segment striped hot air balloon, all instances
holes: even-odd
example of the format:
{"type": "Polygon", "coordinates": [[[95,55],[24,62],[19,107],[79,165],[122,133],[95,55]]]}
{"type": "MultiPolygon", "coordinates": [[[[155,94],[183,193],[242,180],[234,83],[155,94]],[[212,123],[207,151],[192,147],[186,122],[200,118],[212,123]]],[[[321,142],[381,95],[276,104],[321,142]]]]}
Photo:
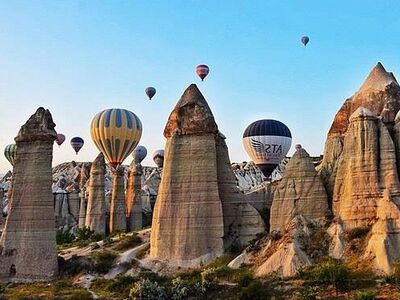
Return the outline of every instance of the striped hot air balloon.
{"type": "Polygon", "coordinates": [[[157,167],[161,168],[163,167],[164,159],[164,150],[161,149],[156,151],[153,154],[153,160],[157,166],[157,167]]]}
{"type": "Polygon", "coordinates": [[[64,134],[58,133],[55,141],[58,145],[59,147],[64,142],[66,138],[64,134]]]}
{"type": "Polygon", "coordinates": [[[133,112],[123,109],[107,109],[95,115],[91,124],[91,136],[96,146],[104,155],[111,166],[115,169],[129,156],[138,144],[142,134],[142,125],[140,120],[133,112]]]}
{"type": "Polygon", "coordinates": [[[278,165],[284,157],[285,157],[291,146],[292,138],[289,128],[281,122],[276,120],[265,119],[263,120],[259,120],[254,122],[247,127],[243,135],[243,142],[245,150],[254,162],[261,170],[266,177],[269,177],[273,171],[278,165]]]}
{"type": "Polygon", "coordinates": [[[80,137],[73,137],[70,142],[71,146],[75,151],[77,155],[78,153],[83,146],[84,144],[84,140],[80,137]]]}
{"type": "Polygon", "coordinates": [[[14,164],[16,156],[17,145],[15,144],[10,144],[6,146],[4,150],[4,154],[6,158],[10,163],[13,167],[14,165],[14,164]]]}
{"type": "Polygon", "coordinates": [[[201,64],[196,67],[196,74],[201,78],[202,82],[208,74],[209,72],[209,67],[207,65],[201,64]]]}

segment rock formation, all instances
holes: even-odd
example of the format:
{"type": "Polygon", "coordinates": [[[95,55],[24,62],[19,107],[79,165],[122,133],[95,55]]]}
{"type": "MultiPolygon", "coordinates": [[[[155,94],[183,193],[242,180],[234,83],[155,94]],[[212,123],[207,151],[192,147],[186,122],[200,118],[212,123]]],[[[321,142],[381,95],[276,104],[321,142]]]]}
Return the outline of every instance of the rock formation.
{"type": "Polygon", "coordinates": [[[126,195],[126,200],[127,218],[128,228],[130,231],[137,230],[142,228],[142,188],[141,184],[143,172],[143,169],[140,163],[136,163],[135,161],[132,161],[128,173],[128,177],[126,195]]]}
{"type": "Polygon", "coordinates": [[[322,182],[315,169],[313,162],[308,153],[301,146],[294,154],[287,164],[285,172],[274,191],[270,216],[270,231],[277,230],[283,230],[286,225],[296,216],[300,215],[308,219],[324,219],[329,213],[327,195],[322,182]]]}
{"type": "Polygon", "coordinates": [[[337,174],[334,187],[333,198],[333,210],[336,216],[339,216],[346,230],[357,227],[370,226],[375,222],[377,203],[382,196],[384,189],[387,189],[391,195],[397,199],[400,191],[399,187],[394,144],[386,127],[381,120],[376,117],[371,111],[363,107],[359,107],[350,118],[350,124],[344,138],[343,149],[341,154],[337,162],[337,174]]]}
{"type": "Polygon", "coordinates": [[[170,115],[163,134],[167,139],[162,177],[154,210],[151,237],[150,258],[163,260],[176,265],[185,267],[198,266],[211,260],[221,255],[232,246],[238,245],[244,246],[259,233],[265,230],[263,221],[256,209],[247,203],[244,194],[240,192],[236,185],[236,179],[232,169],[224,136],[219,131],[211,111],[206,101],[196,85],[191,85],[186,90],[170,115]]]}
{"type": "Polygon", "coordinates": [[[53,144],[56,137],[55,127],[50,112],[40,107],[21,128],[15,140],[17,144],[17,152],[13,175],[13,183],[12,204],[0,242],[0,277],[8,280],[19,281],[47,280],[53,278],[58,272],[56,244],[56,236],[52,189],[52,158],[53,144]]]}
{"type": "Polygon", "coordinates": [[[70,213],[74,218],[78,223],[79,217],[79,211],[80,201],[79,192],[77,191],[73,191],[68,194],[69,211],[70,213]]]}
{"type": "Polygon", "coordinates": [[[224,248],[228,250],[233,246],[245,246],[259,234],[265,232],[265,225],[260,215],[256,209],[246,201],[244,194],[240,192],[236,184],[236,179],[232,170],[225,138],[220,132],[215,136],[216,144],[217,174],[218,193],[222,203],[224,226],[224,248]]]}
{"type": "Polygon", "coordinates": [[[88,185],[88,199],[86,212],[85,225],[87,227],[99,234],[106,234],[106,215],[105,192],[105,178],[106,166],[103,154],[101,152],[93,162],[91,166],[90,173],[90,177],[88,185]]]}
{"type": "Polygon", "coordinates": [[[168,261],[177,265],[190,266],[207,262],[223,254],[224,250],[224,227],[222,203],[219,196],[215,134],[218,134],[218,129],[211,111],[207,103],[195,84],[191,85],[184,93],[170,115],[163,134],[167,139],[165,151],[163,174],[160,185],[153,216],[150,257],[168,261]]]}
{"type": "Polygon", "coordinates": [[[369,110],[376,116],[381,116],[384,123],[391,131],[396,113],[400,110],[400,87],[392,73],[385,70],[381,63],[378,63],[373,69],[357,93],[345,101],[343,105],[336,115],[329,131],[325,145],[323,160],[319,168],[319,172],[326,186],[329,199],[331,199],[333,194],[333,189],[336,176],[337,166],[337,162],[343,150],[344,135],[346,132],[350,123],[350,116],[361,106],[369,110]]]}
{"type": "Polygon", "coordinates": [[[119,168],[113,171],[113,180],[112,195],[110,207],[110,219],[109,228],[111,233],[118,231],[126,231],[127,227],[126,218],[125,195],[125,187],[124,168],[119,168]]]}
{"type": "Polygon", "coordinates": [[[78,227],[80,228],[84,228],[86,223],[86,213],[87,205],[86,192],[86,188],[82,189],[81,188],[79,195],[80,193],[80,203],[79,214],[78,227]]]}

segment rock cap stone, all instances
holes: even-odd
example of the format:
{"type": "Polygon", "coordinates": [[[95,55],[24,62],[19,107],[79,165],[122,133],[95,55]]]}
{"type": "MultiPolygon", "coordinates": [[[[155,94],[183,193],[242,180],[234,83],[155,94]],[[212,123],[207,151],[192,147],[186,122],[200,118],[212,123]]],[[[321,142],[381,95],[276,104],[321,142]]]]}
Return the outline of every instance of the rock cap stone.
{"type": "Polygon", "coordinates": [[[361,93],[369,91],[381,91],[385,90],[386,86],[387,86],[392,83],[398,85],[398,83],[396,79],[393,74],[394,73],[388,72],[386,71],[381,62],[378,62],[376,66],[372,69],[370,73],[362,85],[358,92],[359,93],[361,93]]]}
{"type": "Polygon", "coordinates": [[[378,117],[373,113],[373,112],[368,109],[364,107],[361,106],[355,110],[350,117],[350,121],[351,120],[358,118],[372,118],[374,119],[378,117]]]}
{"type": "Polygon", "coordinates": [[[19,133],[15,139],[16,142],[34,141],[41,140],[55,140],[57,136],[55,129],[56,124],[54,123],[50,112],[42,107],[39,107],[37,110],[20,129],[19,133]]]}
{"type": "Polygon", "coordinates": [[[184,92],[174,109],[170,115],[164,130],[164,136],[168,138],[175,134],[182,135],[192,135],[208,133],[218,133],[218,128],[210,108],[201,92],[195,84],[191,84],[184,92]]]}

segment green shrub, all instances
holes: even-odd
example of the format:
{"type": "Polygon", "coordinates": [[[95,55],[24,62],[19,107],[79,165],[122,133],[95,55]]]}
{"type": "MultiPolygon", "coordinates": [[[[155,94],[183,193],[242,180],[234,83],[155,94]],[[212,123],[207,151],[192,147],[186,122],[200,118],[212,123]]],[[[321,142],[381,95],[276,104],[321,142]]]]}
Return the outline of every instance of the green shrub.
{"type": "Polygon", "coordinates": [[[71,259],[67,260],[63,263],[61,268],[60,271],[66,275],[74,276],[81,273],[86,272],[90,272],[94,270],[94,262],[90,259],[86,257],[80,257],[82,256],[73,255],[71,259]]]}
{"type": "Polygon", "coordinates": [[[366,236],[369,232],[370,231],[370,227],[358,227],[351,229],[347,234],[348,240],[352,240],[358,238],[362,238],[366,236]]]}
{"type": "Polygon", "coordinates": [[[189,289],[186,282],[184,281],[179,277],[176,278],[171,281],[171,286],[170,291],[171,297],[169,297],[173,300],[181,300],[186,299],[189,293],[189,289]]]}
{"type": "Polygon", "coordinates": [[[134,284],[130,291],[129,298],[133,300],[164,300],[168,299],[167,294],[164,287],[160,286],[157,282],[153,282],[147,279],[142,279],[134,284]]]}
{"type": "Polygon", "coordinates": [[[316,300],[319,292],[319,288],[315,286],[306,286],[304,289],[296,293],[297,296],[302,300],[316,300]]]}
{"type": "Polygon", "coordinates": [[[235,277],[234,280],[238,285],[240,288],[249,286],[250,284],[254,279],[253,275],[251,273],[247,272],[243,273],[239,273],[238,276],[235,277]]]}
{"type": "Polygon", "coordinates": [[[300,278],[308,280],[317,284],[333,285],[335,289],[337,296],[339,291],[343,291],[347,289],[350,280],[351,274],[350,270],[343,261],[331,258],[323,261],[316,265],[299,270],[298,275],[300,278]]]}
{"type": "Polygon", "coordinates": [[[266,292],[262,285],[262,283],[258,280],[254,280],[246,287],[241,290],[239,297],[240,300],[251,300],[266,299],[266,292]]]}
{"type": "Polygon", "coordinates": [[[118,251],[122,251],[134,248],[142,243],[142,240],[136,233],[132,235],[124,237],[114,248],[114,249],[118,251]]]}
{"type": "Polygon", "coordinates": [[[134,282],[135,282],[138,280],[134,277],[130,276],[118,276],[107,286],[107,290],[111,292],[115,292],[120,294],[129,293],[129,290],[134,282]]]}
{"type": "Polygon", "coordinates": [[[63,296],[62,300],[63,299],[68,300],[92,300],[93,298],[92,294],[90,292],[83,290],[73,290],[75,291],[71,291],[68,295],[63,296]]]}
{"type": "Polygon", "coordinates": [[[303,235],[301,238],[301,242],[302,250],[310,257],[314,259],[322,257],[327,255],[329,250],[330,238],[329,234],[326,231],[326,227],[319,225],[311,226],[309,235],[303,235]]]}
{"type": "Polygon", "coordinates": [[[117,255],[113,253],[108,251],[103,251],[105,252],[97,252],[93,253],[91,257],[95,260],[95,264],[94,271],[95,271],[101,274],[104,274],[108,272],[112,266],[117,256],[117,255]]]}
{"type": "Polygon", "coordinates": [[[354,300],[375,300],[376,298],[376,294],[374,292],[370,291],[359,291],[351,298],[354,300]]]}
{"type": "Polygon", "coordinates": [[[63,245],[70,244],[74,241],[75,237],[73,234],[67,231],[64,232],[61,228],[61,230],[58,230],[56,234],[56,241],[57,245],[63,245]]]}

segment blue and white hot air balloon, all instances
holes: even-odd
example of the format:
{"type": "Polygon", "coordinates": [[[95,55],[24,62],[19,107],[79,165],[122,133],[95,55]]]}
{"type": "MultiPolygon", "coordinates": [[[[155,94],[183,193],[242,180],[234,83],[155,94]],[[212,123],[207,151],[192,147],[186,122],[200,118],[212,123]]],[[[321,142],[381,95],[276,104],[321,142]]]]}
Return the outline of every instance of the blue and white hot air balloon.
{"type": "Polygon", "coordinates": [[[244,147],[249,156],[260,169],[266,177],[269,177],[288,152],[291,146],[292,140],[292,136],[288,127],[280,121],[268,119],[259,120],[252,123],[247,127],[243,135],[243,141],[244,147]]]}
{"type": "Polygon", "coordinates": [[[144,146],[140,145],[139,145],[133,150],[132,155],[135,163],[141,163],[147,155],[147,150],[144,146]]]}

